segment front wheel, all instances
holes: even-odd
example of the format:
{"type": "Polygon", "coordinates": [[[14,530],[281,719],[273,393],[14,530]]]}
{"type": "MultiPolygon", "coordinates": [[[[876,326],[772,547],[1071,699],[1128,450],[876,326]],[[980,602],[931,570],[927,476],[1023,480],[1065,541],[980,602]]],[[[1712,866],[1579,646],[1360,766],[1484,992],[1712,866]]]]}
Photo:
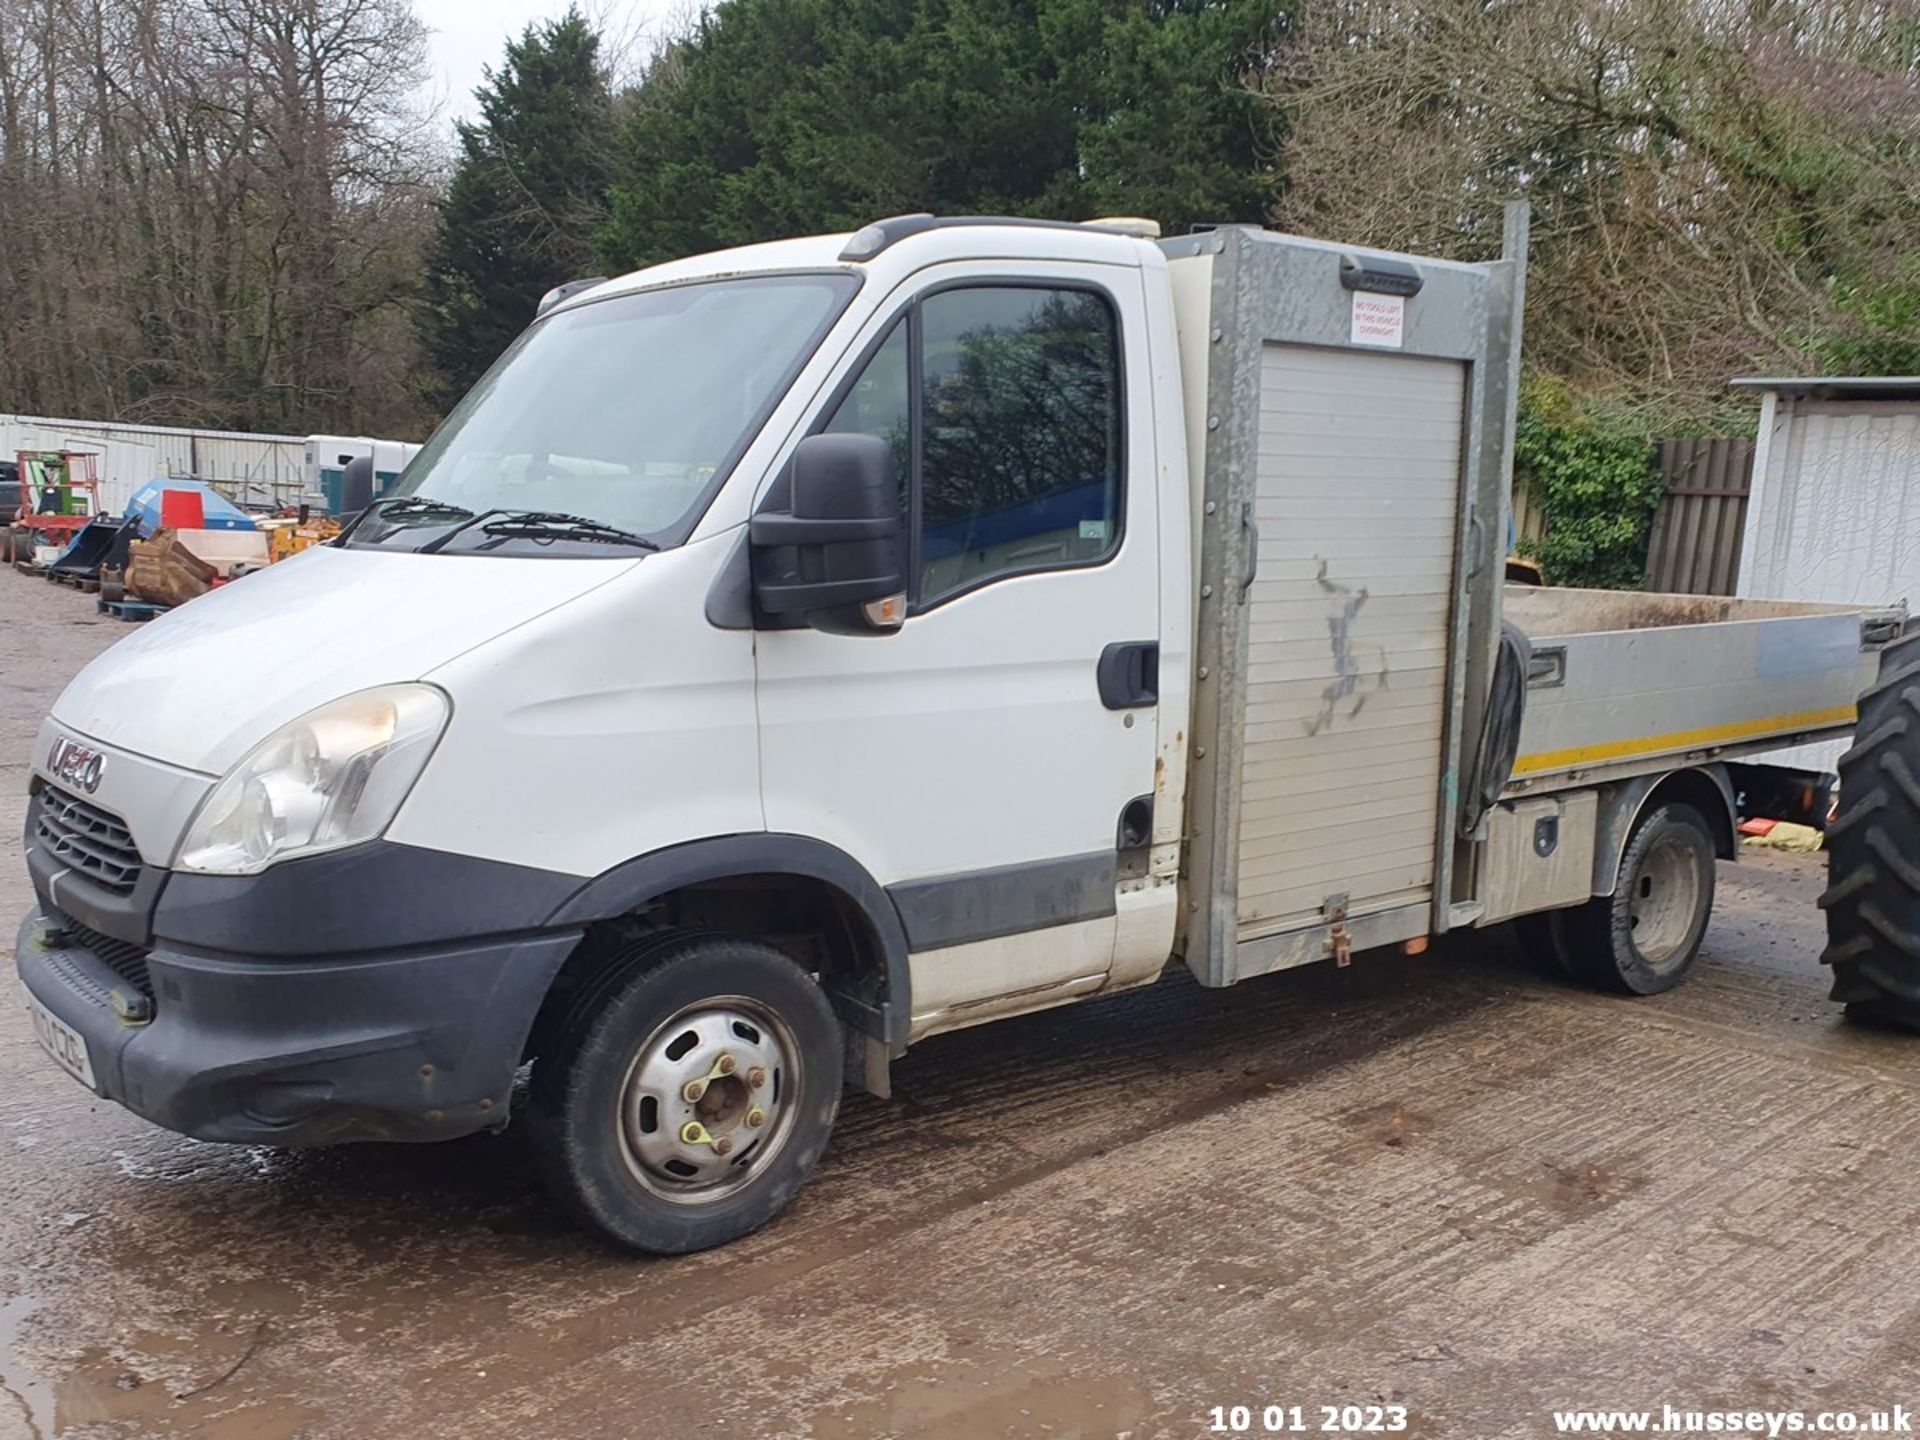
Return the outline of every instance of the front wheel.
{"type": "Polygon", "coordinates": [[[1652,995],[1675,987],[1686,978],[1697,959],[1711,913],[1716,881],[1714,841],[1704,818],[1693,807],[1678,803],[1659,806],[1640,820],[1623,851],[1614,892],[1577,907],[1531,918],[1536,947],[1548,949],[1568,975],[1594,987],[1634,995],[1652,995]]]}
{"type": "Polygon", "coordinates": [[[840,1097],[843,1048],[839,1025],[824,994],[809,974],[784,953],[758,942],[709,936],[676,936],[633,945],[579,992],[535,1062],[528,1106],[534,1152],[547,1185],[577,1219],[627,1247],[676,1255],[709,1248],[750,1233],[776,1216],[810,1176],[830,1133],[840,1097]]]}

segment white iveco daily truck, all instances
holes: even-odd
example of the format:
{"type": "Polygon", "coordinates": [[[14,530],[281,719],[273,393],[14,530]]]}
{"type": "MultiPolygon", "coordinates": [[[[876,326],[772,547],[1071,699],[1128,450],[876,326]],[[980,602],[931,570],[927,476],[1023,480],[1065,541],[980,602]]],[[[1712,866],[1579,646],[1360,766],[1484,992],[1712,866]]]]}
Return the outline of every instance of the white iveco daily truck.
{"type": "Polygon", "coordinates": [[[1383,254],[1242,228],[1159,242],[1112,227],[921,216],[667,264],[560,298],[518,339],[384,496],[338,540],[161,617],[92,663],[63,692],[37,740],[26,841],[37,904],[17,939],[26,1003],[51,1058],[101,1095],[189,1136],[276,1145],[448,1137],[506,1125],[519,1071],[531,1065],[523,1116],[548,1179],[575,1215],[629,1246],[672,1253],[717,1244],[767,1222],[811,1173],[846,1081],[885,1094],[890,1060],[930,1034],[1151,983],[1177,958],[1208,987],[1534,913],[1539,941],[1576,974],[1635,993],[1677,982],[1696,954],[1740,795],[1789,811],[1808,799],[1730,761],[1781,742],[1842,733],[1900,612],[1542,589],[1502,595],[1524,235],[1513,214],[1505,257],[1482,266],[1383,254]]]}

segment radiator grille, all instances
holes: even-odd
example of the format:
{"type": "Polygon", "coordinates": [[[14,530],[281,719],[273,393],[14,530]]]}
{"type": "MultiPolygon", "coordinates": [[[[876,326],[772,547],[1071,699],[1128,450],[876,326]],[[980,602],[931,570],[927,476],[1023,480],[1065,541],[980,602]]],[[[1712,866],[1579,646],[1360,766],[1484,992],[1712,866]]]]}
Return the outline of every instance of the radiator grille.
{"type": "Polygon", "coordinates": [[[50,784],[39,791],[35,801],[35,836],[49,853],[102,888],[116,894],[130,894],[140,879],[142,862],[128,827],[119,817],[50,784]]]}

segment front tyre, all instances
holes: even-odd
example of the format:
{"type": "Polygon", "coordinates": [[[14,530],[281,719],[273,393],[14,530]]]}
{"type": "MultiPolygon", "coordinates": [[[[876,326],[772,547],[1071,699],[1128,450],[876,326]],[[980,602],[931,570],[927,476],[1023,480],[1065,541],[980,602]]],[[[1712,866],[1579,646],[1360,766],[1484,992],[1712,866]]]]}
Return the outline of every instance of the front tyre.
{"type": "Polygon", "coordinates": [[[534,1154],[548,1187],[579,1221],[627,1247],[675,1255],[723,1244],[759,1228],[777,1215],[809,1177],[830,1134],[841,1090],[843,1047],[839,1025],[820,986],[786,954],[759,942],[710,936],[676,936],[635,944],[580,990],[534,1065],[528,1108],[534,1154]]]}

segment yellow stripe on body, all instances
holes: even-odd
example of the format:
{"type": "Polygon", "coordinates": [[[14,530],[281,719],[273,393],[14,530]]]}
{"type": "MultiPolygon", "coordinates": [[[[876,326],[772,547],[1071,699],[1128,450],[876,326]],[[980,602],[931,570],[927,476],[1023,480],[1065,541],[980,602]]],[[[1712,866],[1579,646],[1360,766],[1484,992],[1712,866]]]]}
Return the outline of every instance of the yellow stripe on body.
{"type": "Polygon", "coordinates": [[[1784,737],[1807,730],[1854,722],[1857,710],[1850,705],[1685,730],[1614,742],[1607,742],[1521,756],[1514,765],[1514,777],[1669,751],[1684,751],[1774,734],[1784,737]]]}

